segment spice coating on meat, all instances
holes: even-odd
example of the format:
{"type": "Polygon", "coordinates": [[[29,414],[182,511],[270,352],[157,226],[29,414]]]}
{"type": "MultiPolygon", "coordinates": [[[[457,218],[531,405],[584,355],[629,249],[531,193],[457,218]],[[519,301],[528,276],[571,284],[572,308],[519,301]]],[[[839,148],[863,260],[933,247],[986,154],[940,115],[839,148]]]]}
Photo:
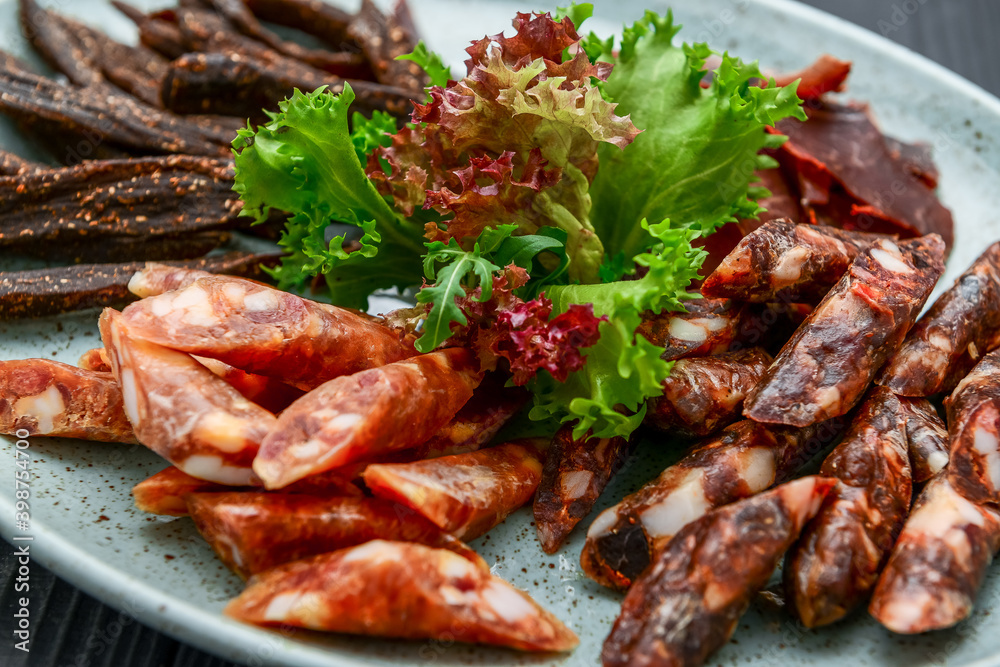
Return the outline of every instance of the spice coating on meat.
{"type": "Polygon", "coordinates": [[[242,621],[264,625],[287,625],[334,632],[415,639],[436,639],[501,645],[523,650],[560,651],[572,649],[579,643],[575,634],[528,596],[454,552],[415,544],[375,540],[365,544],[280,566],[252,579],[243,593],[226,607],[225,614],[242,621]]]}
{"type": "Polygon", "coordinates": [[[876,586],[869,608],[870,614],[885,627],[896,633],[913,634],[951,627],[968,617],[987,569],[1000,545],[1000,512],[990,506],[975,504],[965,499],[949,484],[949,475],[942,473],[929,482],[918,500],[898,539],[891,556],[876,586]]]}
{"type": "Polygon", "coordinates": [[[656,345],[666,348],[662,356],[665,360],[721,354],[726,352],[738,337],[741,322],[747,307],[727,299],[697,298],[684,302],[688,312],[669,312],[648,316],[635,332],[656,345]]]}
{"type": "Polygon", "coordinates": [[[0,361],[0,433],[13,435],[21,429],[30,435],[61,437],[109,442],[132,443],[137,442],[131,425],[125,415],[122,393],[113,376],[109,373],[78,368],[49,359],[0,361]]]}
{"type": "Polygon", "coordinates": [[[301,478],[385,453],[406,449],[423,443],[449,422],[469,399],[482,378],[474,356],[463,348],[450,348],[334,379],[311,391],[287,408],[265,440],[254,463],[254,470],[269,489],[281,488],[301,478]]]}
{"type": "Polygon", "coordinates": [[[564,425],[556,434],[548,451],[533,505],[537,534],[543,550],[550,554],[555,553],[578,523],[587,516],[612,477],[624,464],[630,450],[629,441],[624,437],[604,438],[573,438],[573,425],[564,425]]]}
{"type": "Polygon", "coordinates": [[[909,511],[912,487],[907,447],[906,418],[896,397],[887,388],[876,388],[861,406],[843,440],[824,461],[819,474],[838,481],[815,518],[803,531],[801,538],[789,554],[784,571],[786,594],[790,607],[806,627],[816,627],[838,621],[868,597],[909,511]]]}
{"type": "Polygon", "coordinates": [[[949,460],[949,440],[947,428],[932,404],[924,398],[915,398],[899,397],[900,405],[906,415],[906,430],[913,483],[921,484],[929,480],[946,467],[949,460]]]}
{"type": "Polygon", "coordinates": [[[1000,504],[1000,349],[985,356],[959,384],[945,401],[950,441],[950,460],[947,470],[950,484],[959,493],[972,502],[1000,504]]]}
{"type": "Polygon", "coordinates": [[[621,613],[603,647],[602,662],[605,667],[674,666],[695,667],[728,641],[755,593],[765,585],[785,552],[796,540],[802,527],[816,514],[834,481],[820,477],[805,477],[756,496],[713,511],[682,529],[631,588],[624,600],[621,613]]]}
{"type": "Polygon", "coordinates": [[[886,239],[877,241],[857,257],[849,270],[795,333],[745,402],[744,415],[756,421],[785,424],[801,427],[845,414],[859,401],[882,364],[900,345],[943,270],[944,247],[939,237],[933,235],[896,244],[886,239]]]}
{"type": "Polygon", "coordinates": [[[669,376],[663,383],[663,395],[648,399],[645,423],[666,432],[686,436],[707,436],[739,419],[745,397],[758,382],[773,360],[761,347],[716,356],[687,358],[676,361],[669,376]]]}
{"type": "Polygon", "coordinates": [[[743,238],[737,246],[705,280],[700,291],[708,297],[735,299],[754,302],[815,302],[821,300],[840,279],[860,252],[876,240],[886,238],[882,235],[840,230],[832,227],[804,224],[797,225],[787,219],[771,220],[743,238]]]}
{"type": "Polygon", "coordinates": [[[542,464],[539,450],[540,442],[525,439],[473,452],[402,464],[371,464],[363,474],[365,483],[374,495],[403,505],[424,516],[437,526],[463,540],[470,541],[484,534],[506,519],[512,512],[530,501],[542,476],[542,464]]]}

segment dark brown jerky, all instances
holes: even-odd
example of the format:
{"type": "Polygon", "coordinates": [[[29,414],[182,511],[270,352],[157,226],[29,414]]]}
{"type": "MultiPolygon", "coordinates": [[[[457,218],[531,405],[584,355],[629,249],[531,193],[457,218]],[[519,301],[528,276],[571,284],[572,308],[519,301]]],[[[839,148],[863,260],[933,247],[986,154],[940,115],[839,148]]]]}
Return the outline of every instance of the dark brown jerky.
{"type": "Polygon", "coordinates": [[[656,552],[663,549],[680,529],[712,509],[752,496],[789,477],[811,458],[833,444],[843,427],[834,421],[805,428],[771,427],[745,420],[728,427],[718,435],[704,441],[655,479],[601,514],[591,523],[581,558],[581,566],[587,575],[602,585],[617,589],[627,588],[652,561],[656,552]]]}
{"type": "Polygon", "coordinates": [[[851,61],[842,61],[828,54],[822,54],[819,58],[803,70],[794,73],[775,76],[775,85],[780,86],[789,85],[797,80],[799,81],[796,91],[797,95],[804,100],[817,100],[827,93],[832,92],[841,92],[851,69],[851,61]]]}
{"type": "Polygon", "coordinates": [[[647,314],[636,333],[642,335],[654,344],[667,349],[662,356],[666,360],[720,354],[726,352],[737,338],[741,322],[747,307],[727,299],[696,298],[685,302],[687,312],[664,312],[658,315],[647,314]]]}
{"type": "Polygon", "coordinates": [[[966,498],[977,503],[1000,504],[1000,349],[985,356],[959,384],[945,402],[950,443],[950,460],[947,468],[950,485],[966,498]]]}
{"type": "Polygon", "coordinates": [[[666,432],[683,436],[706,436],[739,419],[745,396],[757,383],[773,359],[761,347],[716,356],[687,358],[676,361],[669,376],[663,383],[663,395],[648,400],[645,423],[666,432]]]}
{"type": "Polygon", "coordinates": [[[12,361],[0,361],[0,433],[13,435],[20,431],[26,431],[30,435],[63,437],[112,442],[133,443],[137,442],[124,410],[122,393],[111,374],[86,370],[49,359],[29,359],[12,361]]]}
{"type": "Polygon", "coordinates": [[[815,518],[805,529],[799,541],[789,554],[783,571],[789,607],[806,627],[816,627],[836,622],[868,598],[909,511],[912,491],[911,474],[907,449],[906,418],[899,401],[888,389],[878,387],[872,391],[855,416],[843,440],[824,461],[819,474],[839,480],[815,518]]]}
{"type": "Polygon", "coordinates": [[[573,425],[565,425],[557,432],[547,453],[540,483],[536,492],[533,507],[538,536],[543,551],[550,554],[555,553],[578,523],[589,514],[611,478],[623,465],[629,453],[629,441],[623,437],[605,438],[573,438],[573,425]]]}
{"type": "Polygon", "coordinates": [[[140,42],[144,45],[170,59],[178,57],[189,51],[174,15],[172,20],[166,20],[166,17],[148,15],[139,9],[119,0],[112,0],[111,4],[133,22],[139,30],[140,42]]]}
{"type": "MultiPolygon", "coordinates": [[[[9,319],[44,316],[96,307],[119,307],[133,300],[127,289],[128,282],[135,273],[145,266],[141,261],[123,264],[96,264],[23,271],[0,272],[0,311],[9,319]]],[[[229,274],[261,279],[265,277],[260,267],[276,265],[280,259],[280,254],[256,254],[235,252],[215,257],[181,262],[168,262],[172,264],[217,273],[229,274]]]]}
{"type": "Polygon", "coordinates": [[[56,13],[42,8],[33,0],[19,0],[21,26],[24,34],[33,47],[52,68],[68,77],[71,83],[83,86],[100,86],[104,81],[101,71],[93,66],[88,56],[69,29],[68,22],[56,13]]]}
{"type": "Polygon", "coordinates": [[[336,51],[345,51],[352,52],[360,48],[348,33],[348,29],[352,16],[346,12],[322,0],[245,0],[246,7],[260,20],[297,29],[323,41],[336,51]]]}
{"type": "Polygon", "coordinates": [[[890,153],[894,160],[902,165],[904,169],[922,181],[929,188],[933,189],[937,187],[940,174],[936,165],[933,161],[930,145],[923,143],[905,143],[891,137],[886,136],[885,141],[890,153]]]}
{"type": "Polygon", "coordinates": [[[944,244],[936,234],[896,244],[886,239],[877,241],[857,257],[846,274],[797,331],[745,402],[744,415],[760,422],[804,426],[845,414],[860,400],[880,367],[900,346],[943,270],[944,244]]]}
{"type": "Polygon", "coordinates": [[[232,235],[227,232],[212,231],[170,235],[139,237],[122,237],[102,238],[98,236],[78,238],[65,242],[53,242],[15,248],[19,252],[35,257],[61,263],[84,264],[197,259],[226,244],[231,240],[232,235]]]}
{"type": "Polygon", "coordinates": [[[1000,344],[1000,243],[993,243],[951,287],[941,295],[913,327],[899,350],[889,361],[879,380],[898,394],[908,396],[928,396],[952,390],[982,356],[1000,344]]]}
{"type": "Polygon", "coordinates": [[[418,41],[413,29],[413,22],[405,0],[398,0],[391,15],[385,16],[371,0],[362,0],[361,8],[349,27],[349,32],[360,44],[372,67],[377,81],[386,85],[403,88],[412,92],[422,91],[429,81],[423,70],[415,62],[395,59],[399,56],[412,53],[418,41]]]}
{"type": "Polygon", "coordinates": [[[930,481],[918,499],[901,533],[873,594],[869,609],[872,616],[892,632],[914,634],[951,627],[968,617],[987,570],[1000,545],[1000,512],[991,506],[974,504],[961,496],[949,483],[949,475],[942,473],[930,481]]]}
{"type": "Polygon", "coordinates": [[[814,516],[835,481],[820,477],[806,477],[786,484],[758,496],[715,510],[683,528],[625,596],[621,613],[603,647],[602,662],[605,667],[663,665],[693,667],[702,665],[708,657],[728,641],[754,595],[764,587],[786,551],[795,541],[804,525],[814,516]]]}
{"type": "Polygon", "coordinates": [[[771,220],[746,236],[702,284],[701,291],[705,296],[755,302],[819,302],[846,272],[857,255],[874,241],[885,236],[856,232],[849,232],[830,227],[811,225],[796,225],[789,219],[771,220]]]}
{"type": "Polygon", "coordinates": [[[44,168],[44,165],[32,162],[7,151],[0,149],[0,177],[5,176],[13,176],[32,171],[37,169],[44,168]]]}
{"type": "Polygon", "coordinates": [[[907,418],[906,429],[913,484],[922,484],[937,474],[949,463],[949,444],[947,428],[932,404],[927,399],[899,397],[900,404],[907,418]]]}

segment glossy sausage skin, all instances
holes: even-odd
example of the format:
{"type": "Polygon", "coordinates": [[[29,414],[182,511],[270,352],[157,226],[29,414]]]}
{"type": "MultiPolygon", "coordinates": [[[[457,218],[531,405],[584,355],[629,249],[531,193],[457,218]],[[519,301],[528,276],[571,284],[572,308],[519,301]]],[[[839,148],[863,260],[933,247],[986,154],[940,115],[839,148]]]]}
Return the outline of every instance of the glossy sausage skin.
{"type": "Polygon", "coordinates": [[[284,411],[264,441],[253,465],[255,471],[268,489],[281,488],[301,478],[394,451],[410,448],[426,441],[448,423],[469,399],[482,377],[474,356],[464,348],[450,348],[334,379],[305,395],[284,411]]]}
{"type": "Polygon", "coordinates": [[[215,359],[248,372],[270,376],[306,390],[312,389],[332,379],[401,360],[416,354],[411,346],[386,327],[347,310],[316,303],[245,279],[215,276],[200,279],[185,288],[144,299],[127,307],[122,314],[133,336],[173,349],[215,359]]]}
{"type": "Polygon", "coordinates": [[[194,357],[198,362],[235,389],[246,398],[269,411],[275,413],[282,411],[306,392],[274,378],[246,372],[214,359],[203,357],[194,357]]]}
{"type": "Polygon", "coordinates": [[[602,662],[605,667],[698,666],[729,640],[753,595],[765,585],[788,548],[793,544],[802,528],[817,512],[834,481],[820,477],[805,477],[756,496],[713,511],[682,529],[630,589],[624,600],[621,613],[603,647],[602,662]]]}
{"type": "Polygon", "coordinates": [[[951,627],[968,617],[987,570],[1000,545],[1000,512],[988,505],[978,505],[964,498],[950,485],[948,474],[942,473],[929,482],[920,496],[896,543],[891,556],[876,586],[869,608],[870,614],[885,627],[896,633],[913,634],[951,627]]]}
{"type": "Polygon", "coordinates": [[[110,373],[111,369],[106,352],[103,347],[91,349],[82,354],[76,365],[81,369],[99,372],[110,373]]]}
{"type": "Polygon", "coordinates": [[[0,433],[13,435],[20,431],[27,431],[29,435],[62,437],[109,442],[132,443],[137,442],[131,425],[125,415],[122,394],[113,376],[109,373],[86,370],[48,359],[30,359],[11,361],[0,361],[0,433]]]}
{"type": "Polygon", "coordinates": [[[977,361],[1000,343],[1000,243],[993,243],[949,289],[943,293],[913,327],[899,350],[889,361],[879,381],[899,395],[925,397],[952,390],[977,361]]]}
{"type": "Polygon", "coordinates": [[[906,417],[897,398],[888,389],[879,387],[869,394],[854,418],[843,440],[824,461],[819,474],[839,481],[818,514],[803,531],[800,540],[790,552],[784,570],[786,597],[792,610],[806,627],[816,627],[837,621],[868,598],[909,511],[912,489],[906,434],[906,417]]]}
{"type": "Polygon", "coordinates": [[[642,335],[654,344],[666,348],[662,356],[666,360],[712,355],[725,353],[738,338],[741,323],[746,312],[746,306],[727,299],[696,298],[685,302],[686,312],[664,312],[657,315],[652,315],[643,321],[636,333],[642,335]]]}
{"type": "Polygon", "coordinates": [[[629,441],[623,437],[605,438],[573,438],[573,425],[563,425],[556,434],[548,451],[533,506],[537,532],[543,551],[550,554],[555,553],[578,523],[591,512],[597,500],[614,474],[624,465],[630,450],[629,441]]]}
{"type": "Polygon", "coordinates": [[[796,225],[790,219],[777,219],[766,223],[743,238],[737,246],[705,280],[701,289],[704,295],[715,298],[729,298],[759,303],[772,302],[819,302],[841,278],[859,253],[876,240],[888,237],[883,235],[841,230],[833,227],[805,224],[796,225]]]}
{"type": "Polygon", "coordinates": [[[756,384],[772,361],[772,357],[759,347],[717,356],[687,358],[676,361],[669,376],[663,383],[663,395],[648,399],[645,423],[667,433],[685,436],[703,437],[711,434],[738,420],[745,397],[756,384]]]}
{"type": "Polygon", "coordinates": [[[199,531],[227,567],[244,579],[285,563],[379,539],[420,543],[432,547],[449,549],[488,569],[480,557],[467,546],[417,514],[403,511],[392,503],[373,498],[351,497],[325,497],[285,493],[230,492],[226,493],[193,493],[186,496],[189,513],[199,531]]]}
{"type": "Polygon", "coordinates": [[[467,559],[448,550],[430,548],[419,544],[374,540],[361,545],[282,565],[251,579],[244,592],[227,606],[224,613],[237,620],[267,626],[288,625],[316,630],[384,637],[455,641],[490,644],[531,651],[565,651],[579,644],[575,634],[526,595],[467,559]]]}
{"type": "Polygon", "coordinates": [[[857,257],[846,274],[796,332],[745,402],[744,415],[756,421],[791,425],[801,427],[845,414],[860,400],[882,364],[900,345],[943,270],[944,246],[939,236],[932,235],[896,244],[886,239],[877,241],[857,257]]]}
{"type": "Polygon", "coordinates": [[[363,476],[365,484],[375,496],[398,503],[424,516],[437,526],[463,540],[470,541],[484,534],[503,521],[509,514],[530,501],[541,479],[542,465],[539,447],[542,443],[534,440],[522,440],[508,443],[474,452],[403,464],[372,464],[367,467],[363,476]]]}
{"type": "Polygon", "coordinates": [[[899,397],[900,405],[906,417],[906,429],[912,476],[914,485],[925,483],[946,467],[949,460],[949,440],[947,428],[934,407],[927,399],[899,397]]]}
{"type": "Polygon", "coordinates": [[[1000,349],[985,356],[959,384],[945,402],[948,420],[950,444],[950,461],[947,468],[950,483],[958,492],[971,501],[979,503],[1000,503],[1000,349]]]}

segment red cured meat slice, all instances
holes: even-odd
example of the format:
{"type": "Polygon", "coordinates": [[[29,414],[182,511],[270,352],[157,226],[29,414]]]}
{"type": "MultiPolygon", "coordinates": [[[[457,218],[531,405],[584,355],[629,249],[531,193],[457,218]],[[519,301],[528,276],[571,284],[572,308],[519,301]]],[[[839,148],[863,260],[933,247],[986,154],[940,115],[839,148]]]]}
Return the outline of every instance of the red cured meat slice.
{"type": "Polygon", "coordinates": [[[664,359],[669,360],[725,353],[737,339],[741,323],[746,311],[746,306],[727,299],[696,298],[685,302],[686,312],[664,312],[658,315],[649,315],[640,325],[636,333],[643,336],[654,344],[665,348],[664,359]]]}
{"type": "Polygon", "coordinates": [[[973,502],[1000,504],[1000,349],[983,357],[968,376],[960,382],[945,403],[948,419],[950,446],[950,461],[947,468],[949,482],[955,490],[973,502]]]}
{"type": "Polygon", "coordinates": [[[826,93],[842,91],[847,78],[851,70],[851,62],[840,60],[828,54],[823,54],[813,63],[801,71],[775,77],[775,84],[780,87],[786,86],[798,80],[797,95],[804,100],[816,100],[826,93]]]}

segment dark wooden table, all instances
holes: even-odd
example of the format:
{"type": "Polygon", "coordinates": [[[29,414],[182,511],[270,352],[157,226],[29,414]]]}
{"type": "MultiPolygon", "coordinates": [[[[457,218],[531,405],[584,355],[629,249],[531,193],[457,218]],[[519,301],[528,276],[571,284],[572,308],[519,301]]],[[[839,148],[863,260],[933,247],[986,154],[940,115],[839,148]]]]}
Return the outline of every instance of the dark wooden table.
{"type": "MultiPolygon", "coordinates": [[[[33,636],[30,655],[12,649],[12,618],[16,563],[7,548],[0,562],[3,584],[0,606],[0,667],[230,667],[235,664],[208,655],[128,619],[122,624],[119,612],[104,605],[36,565],[32,566],[31,581],[33,636]]],[[[942,64],[996,95],[1000,95],[1000,42],[995,36],[1000,27],[1000,4],[991,0],[966,0],[962,3],[943,0],[805,0],[809,4],[842,17],[910,48],[942,64]]]]}

